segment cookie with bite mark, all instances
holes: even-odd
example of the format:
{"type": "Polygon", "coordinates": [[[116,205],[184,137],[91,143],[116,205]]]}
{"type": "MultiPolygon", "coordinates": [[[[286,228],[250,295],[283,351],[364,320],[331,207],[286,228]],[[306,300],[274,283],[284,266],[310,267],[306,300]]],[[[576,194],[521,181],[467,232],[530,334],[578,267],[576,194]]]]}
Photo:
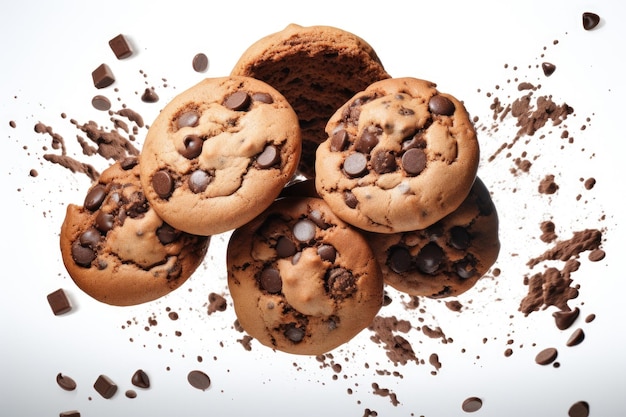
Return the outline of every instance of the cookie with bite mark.
{"type": "Polygon", "coordinates": [[[345,103],[330,119],[326,127],[327,139],[318,147],[316,157],[316,190],[342,220],[364,230],[381,233],[393,233],[426,228],[456,209],[467,196],[476,176],[479,159],[479,146],[474,127],[463,104],[454,97],[438,91],[434,83],[414,78],[392,78],[374,83],[345,103]]]}
{"type": "Polygon", "coordinates": [[[381,270],[367,242],[361,233],[336,217],[322,199],[287,197],[278,200],[257,218],[233,232],[227,247],[227,263],[228,285],[237,317],[244,331],[264,345],[287,353],[313,355],[325,353],[347,342],[369,325],[381,307],[383,300],[383,283],[381,270]]]}
{"type": "Polygon", "coordinates": [[[148,200],[160,217],[177,229],[197,235],[212,235],[232,230],[248,222],[268,207],[295,173],[301,153],[301,136],[296,114],[285,98],[275,89],[262,81],[247,77],[232,76],[206,79],[175,97],[160,113],[150,127],[141,152],[141,181],[148,200]]]}
{"type": "Polygon", "coordinates": [[[120,306],[135,305],[155,300],[180,287],[192,274],[202,262],[209,246],[210,238],[188,234],[176,229],[161,219],[152,208],[145,197],[139,178],[139,167],[137,158],[131,157],[116,163],[105,170],[87,192],[83,205],[69,204],[61,227],[60,245],[63,262],[69,274],[78,287],[93,298],[104,303],[120,306]]]}

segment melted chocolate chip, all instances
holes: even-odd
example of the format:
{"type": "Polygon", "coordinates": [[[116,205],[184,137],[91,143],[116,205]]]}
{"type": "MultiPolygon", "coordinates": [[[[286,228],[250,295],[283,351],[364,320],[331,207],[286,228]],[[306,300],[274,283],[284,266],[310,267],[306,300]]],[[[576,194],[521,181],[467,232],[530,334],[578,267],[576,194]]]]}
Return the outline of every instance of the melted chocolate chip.
{"type": "Polygon", "coordinates": [[[449,244],[453,247],[460,250],[465,250],[469,247],[470,243],[470,236],[468,232],[464,227],[458,226],[454,226],[449,231],[450,235],[450,239],[449,244]]]}
{"type": "Polygon", "coordinates": [[[261,288],[269,293],[274,294],[279,293],[282,289],[282,280],[279,272],[276,268],[268,267],[263,270],[260,275],[260,282],[261,288]]]}
{"type": "Polygon", "coordinates": [[[292,256],[297,252],[297,248],[295,244],[288,237],[282,236],[277,240],[276,247],[277,256],[281,258],[286,258],[292,256]]]}
{"type": "Polygon", "coordinates": [[[305,329],[298,327],[295,323],[291,323],[286,326],[284,333],[286,338],[295,343],[299,343],[304,339],[305,333],[305,329]]]}
{"type": "Polygon", "coordinates": [[[166,199],[170,196],[173,191],[174,187],[174,181],[170,174],[166,170],[162,170],[155,173],[152,179],[152,185],[155,191],[160,198],[166,199]]]}
{"type": "Polygon", "coordinates": [[[417,256],[416,261],[417,266],[420,271],[427,274],[434,274],[437,270],[441,264],[444,258],[444,253],[442,249],[434,242],[430,242],[422,248],[417,256]]]}
{"type": "Polygon", "coordinates": [[[247,109],[250,103],[251,99],[247,92],[243,91],[237,91],[229,96],[225,99],[223,105],[227,108],[231,110],[239,111],[247,109]]]}
{"type": "Polygon", "coordinates": [[[316,230],[316,225],[310,220],[306,219],[302,219],[296,223],[293,227],[293,234],[296,239],[301,242],[308,242],[315,238],[316,230]]]}
{"type": "Polygon", "coordinates": [[[177,240],[181,233],[181,232],[177,230],[170,225],[164,222],[156,231],[156,235],[160,242],[164,245],[171,243],[177,240]]]}
{"type": "Polygon", "coordinates": [[[177,124],[177,128],[180,129],[184,127],[193,127],[197,126],[199,121],[200,115],[198,111],[194,110],[189,110],[179,115],[176,122],[177,124]]]}
{"type": "Polygon", "coordinates": [[[344,161],[343,167],[344,171],[348,176],[353,178],[363,176],[367,171],[367,157],[363,153],[357,152],[348,156],[344,161]]]}
{"type": "Polygon", "coordinates": [[[95,224],[96,228],[101,232],[105,234],[114,227],[115,223],[115,217],[113,214],[107,213],[101,211],[96,215],[95,224]]]}
{"type": "Polygon", "coordinates": [[[260,169],[266,169],[271,167],[277,164],[281,160],[280,155],[280,151],[276,146],[272,145],[267,145],[261,153],[257,156],[256,161],[260,169]]]}
{"type": "Polygon", "coordinates": [[[196,135],[187,135],[183,140],[184,149],[180,151],[181,155],[190,160],[196,158],[201,154],[203,145],[204,142],[202,138],[196,135]]]}
{"type": "Polygon", "coordinates": [[[336,256],[337,253],[335,248],[331,245],[327,244],[322,244],[324,245],[319,246],[317,250],[317,252],[321,259],[329,262],[334,263],[336,256]]]}
{"type": "Polygon", "coordinates": [[[401,160],[402,166],[404,170],[407,174],[411,176],[415,176],[421,173],[425,169],[426,165],[426,156],[425,152],[421,149],[415,148],[411,148],[404,153],[401,160]]]}
{"type": "Polygon", "coordinates": [[[84,207],[92,212],[100,208],[101,205],[107,195],[106,187],[102,184],[96,184],[88,193],[84,201],[84,207]]]}
{"type": "Polygon", "coordinates": [[[397,166],[395,156],[392,152],[388,151],[377,151],[372,157],[371,162],[373,170],[378,174],[382,174],[396,171],[397,166]]]}
{"type": "Polygon", "coordinates": [[[337,267],[339,268],[334,268],[328,272],[326,279],[328,289],[336,296],[343,298],[350,295],[355,290],[356,280],[353,274],[345,268],[337,267]]]}
{"type": "Polygon", "coordinates": [[[358,200],[354,194],[351,191],[347,190],[348,191],[344,191],[343,195],[344,201],[346,205],[347,206],[352,209],[356,208],[358,204],[358,200]]]}
{"type": "Polygon", "coordinates": [[[188,180],[188,184],[191,191],[196,194],[204,192],[210,183],[212,178],[208,173],[202,170],[196,170],[189,176],[188,180]]]}
{"type": "Polygon", "coordinates": [[[349,134],[343,129],[341,129],[335,132],[334,132],[331,138],[330,146],[330,150],[334,152],[340,152],[346,149],[348,145],[349,141],[349,134]]]}
{"type": "Polygon", "coordinates": [[[455,110],[455,106],[453,102],[449,99],[441,95],[436,95],[431,97],[428,104],[430,112],[437,115],[450,116],[454,114],[455,110]]]}
{"type": "Polygon", "coordinates": [[[373,148],[379,143],[379,134],[381,133],[379,129],[365,129],[357,140],[355,144],[355,151],[366,154],[370,153],[373,148]]]}

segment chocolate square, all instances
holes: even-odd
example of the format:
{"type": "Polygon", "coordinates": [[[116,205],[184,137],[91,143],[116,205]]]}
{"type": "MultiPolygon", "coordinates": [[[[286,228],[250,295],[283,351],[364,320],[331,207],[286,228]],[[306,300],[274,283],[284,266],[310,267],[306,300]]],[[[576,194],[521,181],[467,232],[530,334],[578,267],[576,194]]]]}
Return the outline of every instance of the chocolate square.
{"type": "Polygon", "coordinates": [[[68,298],[63,289],[59,289],[47,295],[47,299],[50,306],[55,316],[56,315],[61,315],[71,311],[72,307],[68,298]]]}
{"type": "Polygon", "coordinates": [[[100,375],[94,384],[94,388],[102,397],[106,399],[110,399],[117,391],[118,387],[110,378],[105,375],[100,375]]]}
{"type": "Polygon", "coordinates": [[[118,59],[124,59],[131,56],[134,53],[128,41],[123,34],[119,34],[119,35],[110,40],[109,44],[112,50],[118,59]]]}
{"type": "Polygon", "coordinates": [[[116,80],[111,70],[107,65],[103,63],[92,72],[92,75],[94,86],[99,89],[107,87],[111,85],[116,80]]]}

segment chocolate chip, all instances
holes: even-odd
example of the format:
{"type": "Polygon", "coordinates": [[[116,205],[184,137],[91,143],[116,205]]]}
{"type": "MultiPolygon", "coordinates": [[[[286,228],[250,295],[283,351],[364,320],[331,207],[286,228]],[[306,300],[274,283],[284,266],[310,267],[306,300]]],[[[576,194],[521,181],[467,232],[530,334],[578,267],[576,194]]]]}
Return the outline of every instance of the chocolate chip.
{"type": "Polygon", "coordinates": [[[373,148],[379,143],[379,139],[380,129],[365,129],[357,140],[355,144],[355,151],[366,154],[370,153],[373,148]]]}
{"type": "Polygon", "coordinates": [[[409,149],[414,148],[424,149],[426,146],[426,142],[423,136],[423,132],[421,131],[403,140],[402,145],[402,150],[405,151],[409,149]]]}
{"type": "Polygon", "coordinates": [[[308,216],[316,225],[318,227],[323,230],[327,229],[330,225],[324,221],[323,215],[321,211],[316,209],[310,211],[308,216]]]}
{"type": "Polygon", "coordinates": [[[588,417],[589,415],[589,405],[587,402],[583,401],[578,401],[572,405],[568,411],[568,416],[571,417],[588,417]]]}
{"type": "Polygon", "coordinates": [[[223,105],[227,108],[231,110],[238,111],[245,110],[249,106],[251,99],[247,92],[243,91],[237,91],[229,96],[225,99],[223,105]]]}
{"type": "Polygon", "coordinates": [[[100,208],[101,205],[107,195],[106,187],[102,184],[97,184],[88,192],[84,201],[83,205],[87,210],[94,211],[100,208]]]}
{"type": "Polygon", "coordinates": [[[475,263],[467,258],[465,258],[455,263],[455,271],[458,276],[462,279],[468,279],[474,276],[477,271],[475,267],[475,263]]]}
{"type": "Polygon", "coordinates": [[[133,375],[131,378],[131,383],[135,386],[142,388],[149,388],[150,386],[150,380],[148,376],[142,369],[138,369],[133,375]]]}
{"type": "Polygon", "coordinates": [[[405,272],[409,270],[411,266],[412,258],[410,252],[405,247],[397,246],[390,249],[388,257],[388,264],[392,271],[397,273],[401,273],[405,272]]]}
{"type": "Polygon", "coordinates": [[[558,354],[558,353],[557,349],[553,348],[546,348],[538,353],[535,358],[535,362],[538,364],[543,365],[547,365],[551,363],[557,358],[558,354]]]}
{"type": "Polygon", "coordinates": [[[251,97],[253,101],[260,102],[266,104],[271,104],[274,102],[272,96],[268,93],[260,92],[259,92],[252,94],[252,96],[251,97]]]}
{"type": "Polygon", "coordinates": [[[129,156],[131,157],[126,157],[120,160],[120,167],[124,170],[129,170],[133,168],[139,163],[138,158],[134,156],[129,156]]]}
{"type": "Polygon", "coordinates": [[[316,230],[316,225],[310,220],[306,219],[302,219],[296,223],[293,227],[293,234],[296,239],[301,242],[308,242],[315,238],[316,230]]]}
{"type": "Polygon", "coordinates": [[[72,258],[77,265],[88,268],[91,266],[92,261],[96,259],[97,255],[93,249],[81,245],[80,241],[76,240],[72,245],[71,250],[71,254],[72,258]]]}
{"type": "Polygon", "coordinates": [[[115,82],[115,78],[111,70],[107,65],[103,63],[95,69],[92,73],[92,79],[95,87],[98,89],[106,88],[115,82]]]}
{"type": "Polygon", "coordinates": [[[141,98],[142,102],[149,103],[155,103],[159,101],[159,97],[154,88],[146,88],[142,94],[141,98]]]}
{"type": "Polygon", "coordinates": [[[455,110],[455,106],[453,102],[449,99],[441,95],[435,95],[430,98],[428,105],[430,112],[437,115],[450,116],[454,114],[455,110]]]}
{"type": "Polygon", "coordinates": [[[76,389],[77,385],[76,383],[71,377],[65,376],[60,373],[58,373],[56,377],[56,381],[59,386],[63,389],[67,391],[72,391],[76,389]]]}
{"type": "Polygon", "coordinates": [[[197,370],[193,370],[188,373],[187,379],[191,386],[198,389],[204,391],[210,387],[211,383],[209,376],[205,373],[201,371],[197,370]]]}
{"type": "Polygon", "coordinates": [[[352,293],[355,289],[356,280],[353,274],[345,268],[338,267],[330,270],[327,275],[326,280],[329,291],[333,292],[333,295],[343,298],[352,293]]]}
{"type": "Polygon", "coordinates": [[[95,250],[102,239],[102,236],[99,230],[94,227],[90,227],[82,233],[79,237],[79,241],[82,246],[91,248],[91,249],[95,250]]]}
{"type": "Polygon", "coordinates": [[[95,224],[96,228],[101,232],[106,234],[110,230],[114,227],[115,223],[115,217],[113,214],[107,213],[101,211],[96,215],[95,224]]]}
{"type": "Polygon", "coordinates": [[[352,177],[352,178],[357,177],[364,175],[367,171],[367,157],[363,153],[355,152],[348,156],[344,161],[343,169],[347,176],[352,177]]]}
{"type": "Polygon", "coordinates": [[[579,328],[575,330],[567,341],[565,346],[571,347],[579,344],[584,340],[585,336],[584,331],[580,328],[579,328]]]}
{"type": "Polygon", "coordinates": [[[109,41],[109,45],[115,55],[119,59],[124,59],[130,57],[133,53],[132,49],[129,42],[123,34],[120,34],[115,37],[109,41]]]}
{"type": "Polygon", "coordinates": [[[93,107],[98,110],[103,111],[107,111],[111,108],[111,104],[110,100],[106,97],[102,95],[97,95],[93,97],[91,102],[93,107]]]}
{"type": "Polygon", "coordinates": [[[333,263],[335,262],[336,256],[337,253],[335,248],[331,245],[327,244],[323,244],[318,247],[317,252],[321,259],[333,263]]]}
{"type": "Polygon", "coordinates": [[[348,191],[344,191],[343,195],[344,201],[346,205],[347,206],[352,209],[356,208],[358,204],[358,200],[354,194],[351,191],[347,190],[348,191]]]}
{"type": "Polygon", "coordinates": [[[281,258],[286,258],[292,256],[297,252],[297,248],[295,244],[288,238],[284,236],[282,236],[277,240],[276,247],[277,256],[281,258]]]}
{"type": "Polygon", "coordinates": [[[600,17],[596,13],[588,12],[584,12],[582,15],[582,20],[583,28],[586,30],[591,30],[595,28],[599,23],[600,21],[600,17]]]}
{"type": "Polygon", "coordinates": [[[173,191],[174,185],[174,181],[170,174],[166,170],[162,170],[155,173],[152,179],[152,185],[155,191],[160,198],[166,199],[170,196],[173,191]]]}
{"type": "Polygon", "coordinates": [[[211,175],[205,171],[201,170],[196,170],[189,176],[188,180],[188,184],[191,191],[196,194],[204,192],[210,183],[212,179],[211,175]]]}
{"type": "Polygon", "coordinates": [[[556,326],[560,330],[565,330],[569,328],[573,323],[579,315],[580,311],[578,307],[576,307],[572,310],[560,311],[553,312],[552,316],[554,317],[556,326]]]}
{"type": "Polygon", "coordinates": [[[199,121],[200,115],[196,110],[189,110],[179,115],[176,121],[177,128],[180,129],[184,127],[193,127],[197,126],[199,121]]]}
{"type": "Polygon", "coordinates": [[[543,62],[542,65],[542,70],[545,76],[549,77],[550,76],[555,72],[556,68],[557,67],[553,64],[548,62],[543,62]]]}
{"type": "Polygon", "coordinates": [[[477,397],[468,397],[468,398],[464,400],[461,407],[463,411],[468,412],[473,412],[477,411],[481,409],[483,404],[481,399],[477,397]]]}
{"type": "Polygon", "coordinates": [[[260,284],[263,289],[268,292],[272,294],[280,293],[282,289],[282,280],[279,271],[275,268],[269,267],[264,269],[261,273],[260,278],[260,284]]]}
{"type": "Polygon", "coordinates": [[[397,166],[395,156],[392,152],[388,151],[377,151],[372,157],[371,162],[373,170],[378,174],[382,174],[392,172],[396,170],[397,166]]]}
{"type": "Polygon", "coordinates": [[[71,410],[69,411],[60,412],[59,417],[79,417],[81,416],[79,411],[75,410],[71,410]]]}
{"type": "Polygon", "coordinates": [[[173,242],[177,240],[181,233],[181,232],[177,230],[170,225],[164,222],[158,229],[157,227],[156,233],[157,237],[162,244],[166,245],[173,242]]]}
{"type": "Polygon", "coordinates": [[[330,146],[330,150],[334,152],[340,152],[346,149],[348,145],[349,141],[349,134],[343,129],[341,129],[335,132],[334,132],[331,138],[330,146]]]}
{"type": "Polygon", "coordinates": [[[401,160],[402,166],[404,170],[408,175],[413,176],[420,174],[424,170],[426,166],[426,156],[425,152],[421,149],[415,148],[411,148],[404,153],[401,160]]]}
{"type": "Polygon", "coordinates": [[[416,264],[418,269],[422,272],[427,274],[431,274],[435,273],[441,264],[444,258],[444,253],[442,249],[434,242],[430,242],[423,247],[418,254],[416,260],[416,264]]]}
{"type": "Polygon", "coordinates": [[[184,149],[179,151],[181,155],[190,160],[196,158],[201,154],[203,145],[204,142],[202,138],[196,135],[187,135],[183,140],[184,149]]]}
{"type": "Polygon", "coordinates": [[[299,327],[294,323],[289,323],[291,324],[288,324],[284,332],[285,337],[289,339],[291,341],[295,343],[297,343],[301,342],[304,338],[305,334],[305,330],[303,328],[299,327]]]}
{"type": "Polygon", "coordinates": [[[454,226],[449,230],[450,236],[450,242],[449,240],[450,245],[456,249],[465,250],[469,247],[470,243],[470,236],[466,228],[459,226],[454,226]]]}
{"type": "Polygon", "coordinates": [[[94,388],[102,397],[106,399],[110,399],[117,391],[118,387],[110,378],[105,375],[100,375],[94,384],[94,388]]]}
{"type": "Polygon", "coordinates": [[[279,149],[273,145],[267,145],[261,153],[257,156],[256,161],[260,169],[266,169],[271,167],[281,161],[279,149]]]}
{"type": "Polygon", "coordinates": [[[130,389],[125,391],[125,396],[130,399],[133,399],[137,397],[137,392],[134,390],[130,389]]]}
{"type": "Polygon", "coordinates": [[[203,53],[198,53],[193,57],[192,62],[192,68],[197,72],[201,73],[206,72],[209,63],[208,61],[208,57],[203,53]]]}

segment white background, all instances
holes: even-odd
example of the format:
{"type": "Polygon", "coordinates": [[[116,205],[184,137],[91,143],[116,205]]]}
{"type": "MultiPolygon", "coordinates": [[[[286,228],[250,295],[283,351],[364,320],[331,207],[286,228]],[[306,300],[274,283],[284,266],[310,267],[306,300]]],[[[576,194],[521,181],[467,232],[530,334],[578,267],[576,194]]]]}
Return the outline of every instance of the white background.
{"type": "Polygon", "coordinates": [[[623,73],[626,8],[616,1],[568,1],[328,2],[195,2],[67,1],[21,1],[3,5],[0,17],[0,46],[3,53],[0,86],[0,131],[4,233],[0,251],[3,262],[0,323],[1,415],[46,416],[77,408],[83,416],[141,415],[164,416],[313,416],[326,415],[363,416],[368,408],[383,416],[460,416],[463,399],[477,395],[485,403],[476,416],[566,416],[571,403],[588,401],[592,416],[626,416],[626,360],[622,352],[624,344],[623,208],[617,202],[623,200],[623,73]],[[91,108],[93,94],[107,94],[117,110],[124,104],[142,114],[148,125],[168,99],[206,77],[227,75],[242,52],[254,41],[291,23],[332,25],[353,32],[371,43],[392,76],[412,76],[437,82],[439,89],[461,99],[481,126],[490,126],[490,91],[507,102],[523,94],[515,89],[519,80],[542,85],[536,95],[551,95],[556,103],[569,103],[576,111],[566,121],[575,143],[559,139],[561,128],[546,126],[538,135],[520,142],[490,163],[486,160],[501,144],[514,138],[515,119],[504,119],[498,132],[488,129],[479,133],[483,155],[479,175],[491,190],[500,215],[502,250],[497,265],[503,272],[497,279],[488,274],[476,287],[458,298],[465,308],[456,314],[438,300],[420,300],[422,310],[405,309],[407,298],[390,291],[394,302],[380,314],[410,320],[414,328],[404,336],[424,363],[393,366],[368,329],[324,361],[274,352],[253,341],[249,352],[237,340],[244,336],[233,329],[233,306],[208,316],[205,305],[210,291],[227,295],[224,256],[228,234],[214,237],[207,260],[184,287],[156,302],[125,308],[101,305],[78,290],[63,268],[57,244],[67,203],[81,203],[90,180],[42,160],[42,154],[52,151],[50,138],[32,129],[41,120],[64,137],[70,154],[103,170],[110,161],[82,156],[70,118],[110,126],[107,114],[91,108]],[[531,270],[524,263],[552,246],[540,241],[540,222],[554,219],[559,237],[567,240],[575,230],[603,229],[605,260],[593,264],[581,253],[581,268],[572,275],[581,295],[569,304],[583,311],[571,330],[558,331],[548,309],[524,317],[517,309],[527,289],[522,279],[548,266],[562,268],[563,262],[545,263],[531,270]],[[46,301],[46,294],[63,287],[75,307],[69,315],[54,317],[46,301]],[[130,400],[123,395],[134,371],[140,367],[151,376],[152,387],[130,400]],[[107,41],[119,33],[129,36],[136,54],[128,60],[116,61],[107,41]],[[105,61],[117,77],[115,85],[99,92],[91,83],[91,71],[105,61]],[[107,374],[121,390],[106,401],[92,387],[99,374],[107,374]],[[558,348],[560,368],[536,365],[533,358],[541,349],[552,346],[558,348]],[[211,376],[212,387],[204,392],[190,387],[185,375],[196,368],[211,376]],[[554,174],[561,189],[551,197],[537,193],[537,185],[546,174],[554,174]],[[534,164],[528,173],[512,175],[513,159],[526,151],[534,164]],[[211,65],[204,75],[193,72],[190,59],[199,51],[207,54],[211,65]],[[593,31],[583,31],[581,15],[587,10],[600,14],[603,23],[593,31]],[[417,327],[438,325],[453,342],[429,339],[417,327]],[[59,371],[75,379],[79,387],[73,392],[62,391],[54,381],[59,371]],[[580,346],[566,347],[565,342],[576,327],[582,327],[587,337],[580,346]],[[153,105],[140,102],[143,88],[154,86],[161,100],[153,105]],[[373,393],[372,383],[396,393],[399,404],[373,393]],[[538,67],[544,60],[556,64],[557,71],[547,79],[538,67]],[[443,367],[433,376],[429,354],[437,352],[443,367]],[[597,178],[596,188],[585,190],[580,179],[597,178]],[[339,374],[324,365],[334,361],[343,367],[339,374]],[[167,318],[167,307],[179,313],[177,322],[167,318]],[[591,312],[598,316],[591,324],[583,321],[591,312]],[[510,358],[502,354],[508,346],[514,350],[510,358]],[[159,323],[149,327],[151,316],[159,323]]]}

